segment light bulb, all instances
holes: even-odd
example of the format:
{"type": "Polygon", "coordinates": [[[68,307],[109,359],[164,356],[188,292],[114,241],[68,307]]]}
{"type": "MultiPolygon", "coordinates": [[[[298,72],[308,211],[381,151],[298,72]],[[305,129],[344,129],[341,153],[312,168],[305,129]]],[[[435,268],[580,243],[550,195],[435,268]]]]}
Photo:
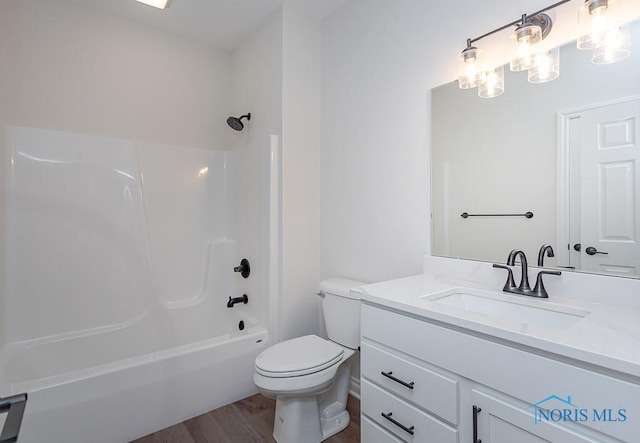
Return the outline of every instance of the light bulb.
{"type": "Polygon", "coordinates": [[[579,36],[577,40],[577,48],[583,50],[591,50],[602,46],[605,42],[608,33],[617,26],[614,19],[617,5],[615,0],[586,0],[584,4],[579,11],[579,36]]]}
{"type": "Polygon", "coordinates": [[[541,52],[536,61],[534,66],[528,71],[528,81],[532,83],[542,83],[550,81],[558,77],[559,75],[559,48],[557,47],[549,50],[541,52]]]}
{"type": "Polygon", "coordinates": [[[481,52],[476,48],[471,46],[469,41],[467,47],[462,53],[460,58],[459,75],[458,80],[460,89],[470,89],[478,86],[482,77],[482,70],[478,58],[481,52]]]}
{"type": "Polygon", "coordinates": [[[593,50],[591,61],[595,64],[609,64],[621,61],[627,58],[630,54],[630,37],[628,28],[614,28],[605,33],[602,37],[601,44],[593,50]]]}
{"type": "Polygon", "coordinates": [[[482,98],[492,98],[501,95],[504,91],[504,67],[502,66],[493,70],[489,70],[484,73],[482,82],[479,86],[478,92],[478,96],[482,98]]]}
{"type": "Polygon", "coordinates": [[[520,71],[529,69],[533,67],[536,59],[540,54],[540,49],[539,44],[542,40],[542,30],[540,26],[532,23],[524,23],[515,30],[513,36],[515,49],[510,59],[510,69],[513,71],[520,71]]]}

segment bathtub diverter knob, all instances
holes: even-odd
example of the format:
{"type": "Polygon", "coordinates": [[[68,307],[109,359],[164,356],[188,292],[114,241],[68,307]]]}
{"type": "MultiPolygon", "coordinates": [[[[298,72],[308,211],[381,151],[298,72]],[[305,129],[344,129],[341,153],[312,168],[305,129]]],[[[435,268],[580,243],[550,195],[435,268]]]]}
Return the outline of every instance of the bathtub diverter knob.
{"type": "Polygon", "coordinates": [[[243,294],[243,296],[241,297],[234,297],[236,298],[229,297],[229,299],[227,305],[228,308],[232,308],[235,304],[240,303],[248,304],[248,298],[247,294],[243,294]]]}
{"type": "Polygon", "coordinates": [[[244,257],[241,261],[239,266],[234,267],[234,272],[240,272],[243,278],[248,278],[250,274],[250,266],[249,261],[245,258],[244,257]]]}

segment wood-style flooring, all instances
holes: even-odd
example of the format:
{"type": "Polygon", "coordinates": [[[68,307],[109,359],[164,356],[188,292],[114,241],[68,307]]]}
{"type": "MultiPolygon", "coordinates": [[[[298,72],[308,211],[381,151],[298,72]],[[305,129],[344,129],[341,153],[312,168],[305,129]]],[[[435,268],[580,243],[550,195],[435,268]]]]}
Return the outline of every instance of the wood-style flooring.
{"type": "MultiPolygon", "coordinates": [[[[276,443],[272,436],[275,409],[275,400],[268,399],[260,394],[252,396],[157,432],[136,440],[131,443],[276,443]]],[[[349,395],[348,406],[350,417],[350,423],[346,429],[327,440],[326,443],[360,443],[360,401],[349,395]]]]}

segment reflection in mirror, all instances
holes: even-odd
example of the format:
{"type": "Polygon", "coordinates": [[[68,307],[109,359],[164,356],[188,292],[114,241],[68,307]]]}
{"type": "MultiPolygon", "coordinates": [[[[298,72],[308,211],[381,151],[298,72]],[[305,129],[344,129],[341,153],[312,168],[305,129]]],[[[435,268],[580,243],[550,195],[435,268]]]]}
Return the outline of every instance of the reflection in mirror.
{"type": "Polygon", "coordinates": [[[640,277],[640,145],[637,138],[640,134],[640,22],[631,23],[631,56],[622,62],[608,65],[595,65],[590,62],[590,54],[576,49],[575,41],[560,49],[560,76],[552,82],[539,84],[528,83],[526,74],[505,70],[505,94],[494,99],[480,99],[474,91],[459,89],[456,81],[432,90],[432,141],[433,235],[432,254],[504,263],[511,249],[523,249],[533,264],[543,243],[553,245],[555,257],[545,259],[545,267],[559,267],[620,276],[640,277]],[[532,218],[511,216],[462,217],[461,213],[476,214],[524,214],[530,211],[534,214],[532,218]]]}

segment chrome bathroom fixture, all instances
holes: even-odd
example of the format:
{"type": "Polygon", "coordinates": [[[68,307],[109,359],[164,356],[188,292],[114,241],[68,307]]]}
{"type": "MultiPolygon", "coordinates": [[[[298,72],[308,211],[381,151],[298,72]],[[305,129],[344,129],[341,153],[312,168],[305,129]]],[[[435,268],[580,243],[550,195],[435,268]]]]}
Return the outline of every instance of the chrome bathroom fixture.
{"type": "Polygon", "coordinates": [[[241,117],[236,117],[230,116],[227,120],[227,124],[233,129],[237,131],[241,131],[244,129],[244,125],[241,120],[245,118],[246,118],[248,122],[251,118],[251,113],[247,113],[246,115],[242,115],[241,117]]]}
{"type": "MultiPolygon", "coordinates": [[[[479,40],[509,28],[516,27],[512,33],[513,49],[509,59],[510,71],[528,71],[528,82],[533,83],[544,83],[559,77],[559,48],[550,46],[543,43],[553,27],[551,17],[544,13],[573,0],[562,0],[531,14],[523,14],[519,19],[472,39],[467,39],[465,48],[460,55],[458,82],[460,89],[469,89],[478,87],[478,95],[482,98],[490,98],[500,96],[504,91],[504,68],[500,66],[486,66],[481,58],[482,50],[474,45],[479,40]]],[[[595,64],[609,64],[623,60],[630,55],[630,44],[629,31],[622,26],[620,15],[615,13],[619,0],[585,0],[581,6],[578,16],[579,20],[579,34],[577,42],[578,49],[588,49],[593,51],[591,61],[595,64]]]]}

